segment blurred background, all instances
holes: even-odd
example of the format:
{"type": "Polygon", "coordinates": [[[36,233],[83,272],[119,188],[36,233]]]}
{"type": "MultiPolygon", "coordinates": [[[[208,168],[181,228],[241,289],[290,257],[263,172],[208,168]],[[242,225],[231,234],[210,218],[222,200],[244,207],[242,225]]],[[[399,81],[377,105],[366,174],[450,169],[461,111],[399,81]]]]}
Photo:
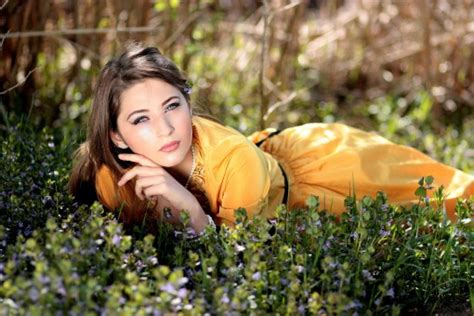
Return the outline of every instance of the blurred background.
{"type": "Polygon", "coordinates": [[[0,57],[0,86],[1,128],[4,132],[12,116],[24,117],[33,125],[64,129],[66,133],[83,135],[95,81],[102,65],[112,57],[117,55],[128,41],[135,40],[157,47],[185,72],[193,84],[193,104],[246,134],[265,127],[282,128],[304,123],[341,121],[366,130],[375,130],[394,141],[409,144],[451,164],[468,169],[472,166],[474,136],[474,0],[312,0],[302,1],[280,0],[255,1],[247,0],[166,0],[108,1],[33,0],[13,1],[3,0],[0,12],[1,44],[0,57]],[[451,141],[459,149],[450,156],[442,148],[451,141]]]}

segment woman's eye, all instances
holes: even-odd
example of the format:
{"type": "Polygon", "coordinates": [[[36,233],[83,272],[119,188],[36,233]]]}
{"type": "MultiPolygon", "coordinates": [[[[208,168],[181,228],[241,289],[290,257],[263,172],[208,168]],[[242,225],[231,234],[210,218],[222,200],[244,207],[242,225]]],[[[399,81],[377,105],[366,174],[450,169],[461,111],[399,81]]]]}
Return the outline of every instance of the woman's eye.
{"type": "Polygon", "coordinates": [[[166,110],[172,110],[176,108],[180,105],[177,101],[176,103],[173,103],[167,106],[166,110]]]}
{"type": "Polygon", "coordinates": [[[147,120],[147,117],[141,116],[143,117],[139,117],[133,121],[133,124],[136,125],[147,120]]]}

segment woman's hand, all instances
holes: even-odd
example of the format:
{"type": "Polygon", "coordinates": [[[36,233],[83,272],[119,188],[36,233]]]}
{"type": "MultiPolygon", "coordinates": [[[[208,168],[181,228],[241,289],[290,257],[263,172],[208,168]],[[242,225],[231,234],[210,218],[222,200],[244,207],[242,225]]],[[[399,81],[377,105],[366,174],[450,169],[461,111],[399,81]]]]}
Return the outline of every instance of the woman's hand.
{"type": "Polygon", "coordinates": [[[136,154],[120,154],[119,159],[134,162],[137,164],[125,173],[119,181],[117,185],[121,186],[136,177],[135,192],[140,199],[155,200],[166,200],[169,207],[174,218],[179,219],[179,212],[184,209],[189,211],[191,227],[198,233],[202,231],[208,222],[208,219],[199,203],[192,193],[185,188],[172,176],[162,167],[142,155],[136,154]]]}

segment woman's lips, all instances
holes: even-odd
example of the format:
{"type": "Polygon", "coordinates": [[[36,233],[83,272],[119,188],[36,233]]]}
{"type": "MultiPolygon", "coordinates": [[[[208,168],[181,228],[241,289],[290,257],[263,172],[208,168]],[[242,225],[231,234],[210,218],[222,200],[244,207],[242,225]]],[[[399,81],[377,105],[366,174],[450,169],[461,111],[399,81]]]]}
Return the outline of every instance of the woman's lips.
{"type": "Polygon", "coordinates": [[[161,147],[160,151],[169,152],[173,151],[179,147],[180,142],[178,141],[174,141],[161,147]]]}

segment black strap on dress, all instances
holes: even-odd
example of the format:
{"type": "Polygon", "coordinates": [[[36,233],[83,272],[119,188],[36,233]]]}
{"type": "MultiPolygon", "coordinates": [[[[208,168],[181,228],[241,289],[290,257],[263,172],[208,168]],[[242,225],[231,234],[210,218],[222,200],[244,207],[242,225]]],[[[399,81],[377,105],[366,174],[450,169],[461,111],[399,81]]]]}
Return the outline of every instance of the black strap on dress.
{"type": "MultiPolygon", "coordinates": [[[[278,164],[282,172],[284,179],[285,189],[282,204],[283,204],[287,205],[289,194],[289,184],[287,176],[280,162],[278,162],[278,164]]],[[[280,133],[283,130],[278,130],[271,133],[265,138],[254,144],[258,147],[259,147],[269,138],[280,133]]]]}

